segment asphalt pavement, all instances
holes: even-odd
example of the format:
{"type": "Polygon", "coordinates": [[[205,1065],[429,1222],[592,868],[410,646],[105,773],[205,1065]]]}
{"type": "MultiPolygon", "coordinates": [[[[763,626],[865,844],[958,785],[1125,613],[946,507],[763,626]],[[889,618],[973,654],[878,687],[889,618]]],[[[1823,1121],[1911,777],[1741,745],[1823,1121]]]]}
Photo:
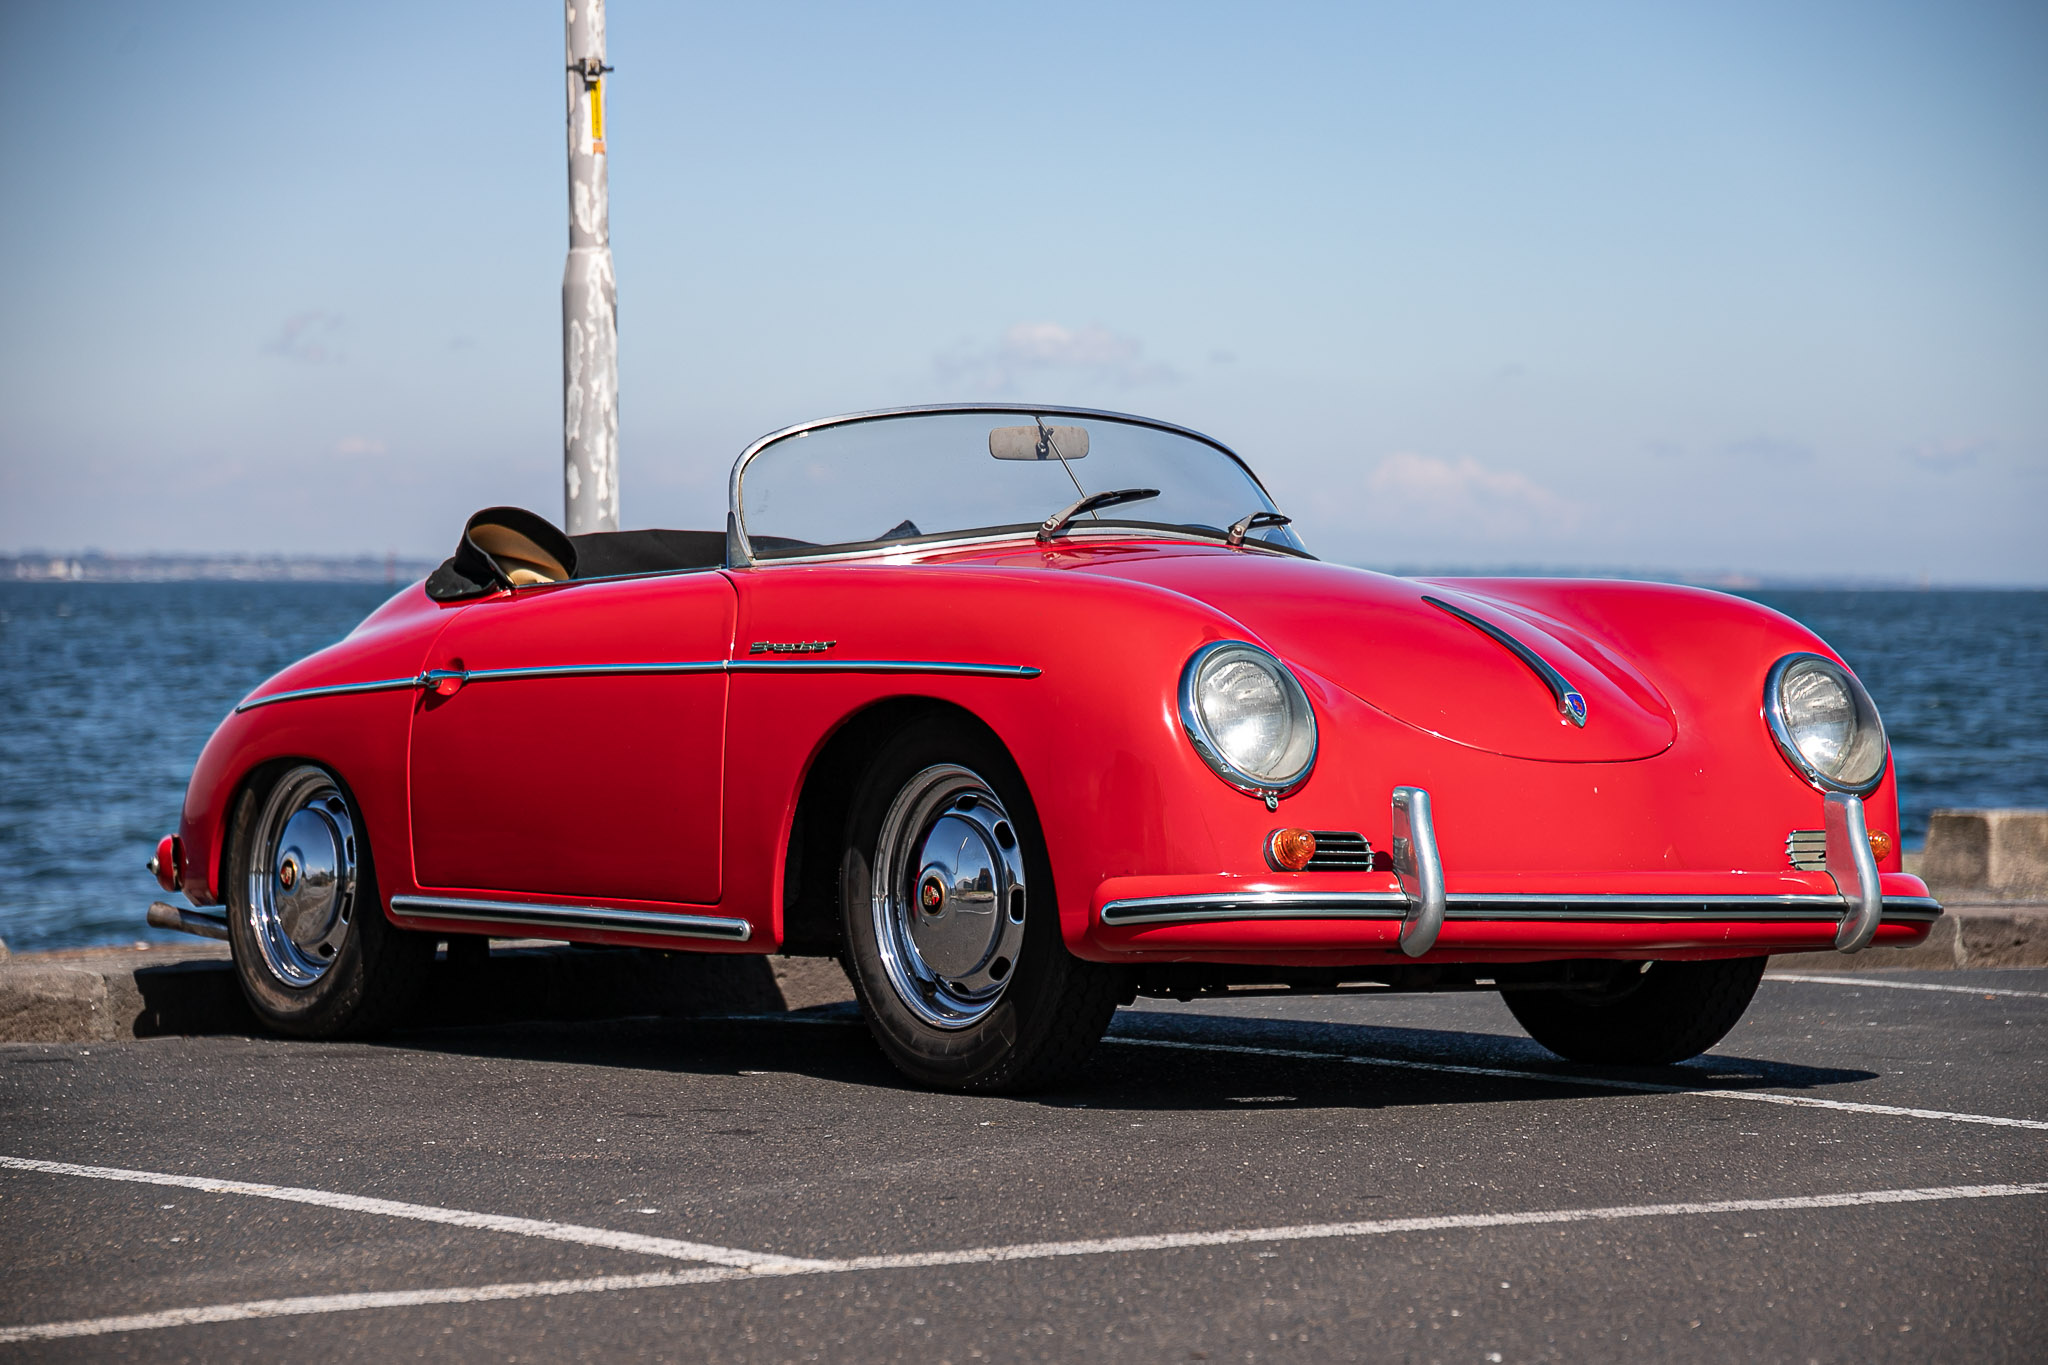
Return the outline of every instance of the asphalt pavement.
{"type": "Polygon", "coordinates": [[[1709,1057],[1672,1070],[1574,1068],[1529,1042],[1495,996],[1254,998],[1129,1008],[1077,1084],[1021,1100],[927,1094],[899,1081],[845,1006],[774,1016],[441,1028],[359,1045],[226,1037],[0,1046],[0,1357],[31,1359],[635,1358],[696,1361],[1301,1360],[2042,1360],[2048,1346],[2048,969],[1768,978],[1744,1023],[1709,1057]]]}

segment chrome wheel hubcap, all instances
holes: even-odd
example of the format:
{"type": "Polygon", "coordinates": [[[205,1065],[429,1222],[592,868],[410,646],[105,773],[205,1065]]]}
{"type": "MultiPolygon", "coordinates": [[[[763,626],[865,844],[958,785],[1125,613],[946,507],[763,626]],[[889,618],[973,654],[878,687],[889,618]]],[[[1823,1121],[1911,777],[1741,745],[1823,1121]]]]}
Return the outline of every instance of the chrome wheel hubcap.
{"type": "Polygon", "coordinates": [[[991,787],[973,771],[954,765],[935,765],[913,776],[892,803],[882,823],[873,864],[872,911],[882,964],[895,994],[918,1018],[938,1028],[970,1027],[996,1006],[1015,966],[1025,930],[1026,889],[1022,853],[1014,826],[991,787]]]}
{"type": "Polygon", "coordinates": [[[248,878],[250,925],[258,950],[271,973],[287,986],[304,987],[315,983],[330,969],[350,931],[357,880],[357,835],[351,810],[331,775],[310,765],[290,771],[267,798],[258,821],[248,878]]]}

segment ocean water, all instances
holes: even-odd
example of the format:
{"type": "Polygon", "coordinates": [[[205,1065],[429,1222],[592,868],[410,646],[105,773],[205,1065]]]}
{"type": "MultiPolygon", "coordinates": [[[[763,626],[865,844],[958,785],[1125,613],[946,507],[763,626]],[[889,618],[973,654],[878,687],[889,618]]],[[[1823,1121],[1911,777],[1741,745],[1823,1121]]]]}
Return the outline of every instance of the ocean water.
{"type": "MultiPolygon", "coordinates": [[[[283,665],[343,636],[391,591],[379,585],[296,583],[0,583],[0,938],[16,951],[180,938],[143,925],[143,910],[160,892],[144,867],[157,838],[175,828],[187,778],[206,737],[239,698],[283,665]]],[[[2048,592],[1764,592],[1750,595],[1816,628],[1863,677],[1885,719],[1899,767],[1907,845],[1923,839],[1928,811],[1943,806],[2048,806],[2048,592]]]]}

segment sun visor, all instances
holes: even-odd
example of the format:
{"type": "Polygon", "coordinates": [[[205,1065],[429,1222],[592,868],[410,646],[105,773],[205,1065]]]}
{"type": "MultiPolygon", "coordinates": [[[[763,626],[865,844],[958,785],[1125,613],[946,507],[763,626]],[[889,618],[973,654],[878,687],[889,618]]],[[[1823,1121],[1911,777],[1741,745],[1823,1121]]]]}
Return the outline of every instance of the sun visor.
{"type": "Polygon", "coordinates": [[[566,581],[574,576],[578,553],[570,538],[540,515],[517,507],[495,507],[478,512],[469,518],[454,555],[428,577],[425,587],[430,598],[437,601],[460,600],[518,586],[566,581]]]}

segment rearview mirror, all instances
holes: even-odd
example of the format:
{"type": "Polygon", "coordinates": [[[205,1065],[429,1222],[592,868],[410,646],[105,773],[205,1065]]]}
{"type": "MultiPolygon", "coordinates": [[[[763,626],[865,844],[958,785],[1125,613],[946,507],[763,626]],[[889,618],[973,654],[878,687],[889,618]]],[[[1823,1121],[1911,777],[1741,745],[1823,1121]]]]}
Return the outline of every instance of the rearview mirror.
{"type": "Polygon", "coordinates": [[[989,436],[989,452],[997,460],[1040,461],[1059,459],[1072,460],[1086,457],[1089,450],[1089,435],[1086,428],[1066,425],[1026,425],[991,429],[989,436]]]}

